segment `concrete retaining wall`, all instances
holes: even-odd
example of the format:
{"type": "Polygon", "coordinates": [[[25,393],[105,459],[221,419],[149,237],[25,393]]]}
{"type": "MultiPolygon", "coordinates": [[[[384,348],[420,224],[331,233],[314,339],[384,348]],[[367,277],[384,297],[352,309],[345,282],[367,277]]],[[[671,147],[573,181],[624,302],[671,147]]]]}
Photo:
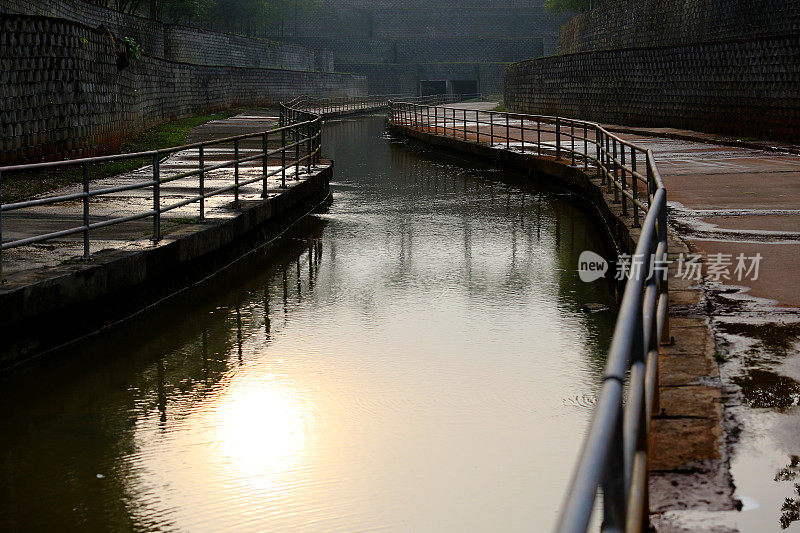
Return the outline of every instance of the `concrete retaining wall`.
{"type": "Polygon", "coordinates": [[[583,14],[578,15],[563,25],[559,35],[559,53],[571,53],[606,49],[679,45],[689,43],[759,38],[800,33],[800,3],[795,0],[685,0],[678,2],[659,0],[616,0],[583,14]]]}
{"type": "Polygon", "coordinates": [[[220,33],[180,26],[165,26],[164,31],[164,58],[172,61],[204,65],[272,68],[313,71],[317,70],[329,72],[333,70],[332,54],[297,45],[220,33]]]}
{"type": "Polygon", "coordinates": [[[474,80],[478,82],[478,92],[488,95],[501,94],[503,90],[503,81],[507,65],[506,63],[464,63],[394,64],[369,63],[365,64],[346,64],[340,65],[343,69],[363,74],[367,77],[369,94],[417,94],[420,80],[474,80]]]}
{"type": "Polygon", "coordinates": [[[337,69],[367,75],[372,93],[418,93],[419,82],[425,80],[464,81],[479,82],[483,93],[499,93],[503,83],[504,69],[494,66],[554,52],[558,29],[566,17],[554,16],[544,10],[542,0],[524,2],[517,0],[472,0],[461,2],[450,0],[399,0],[374,2],[370,0],[323,0],[318,16],[279,28],[286,33],[273,29],[275,38],[290,39],[303,45],[327,49],[333,52],[337,69]]]}
{"type": "Polygon", "coordinates": [[[281,194],[245,206],[237,217],[209,222],[202,228],[185,228],[169,235],[160,245],[144,250],[106,250],[93,254],[91,263],[67,264],[36,274],[35,278],[18,283],[11,279],[0,287],[0,308],[10,310],[0,322],[0,368],[6,367],[115,322],[207,277],[258,246],[275,238],[309,212],[330,202],[329,184],[333,171],[332,163],[281,194]]]}
{"type": "Polygon", "coordinates": [[[608,123],[650,127],[668,127],[795,142],[800,141],[800,35],[667,47],[641,48],[580,53],[530,60],[512,64],[507,71],[505,85],[505,103],[510,110],[528,113],[566,116],[608,123]]]}
{"type": "Polygon", "coordinates": [[[304,93],[317,96],[357,96],[367,94],[365,77],[337,73],[203,65],[174,62],[144,55],[122,71],[118,67],[114,36],[110,32],[65,20],[26,16],[0,16],[0,165],[101,154],[117,149],[125,138],[165,120],[232,106],[266,105],[304,93]]]}

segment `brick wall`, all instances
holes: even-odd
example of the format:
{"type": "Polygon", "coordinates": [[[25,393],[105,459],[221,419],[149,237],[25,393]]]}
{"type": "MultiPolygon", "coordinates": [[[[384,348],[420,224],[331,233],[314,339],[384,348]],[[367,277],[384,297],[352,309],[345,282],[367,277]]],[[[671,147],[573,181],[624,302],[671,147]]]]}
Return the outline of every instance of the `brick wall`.
{"type": "Polygon", "coordinates": [[[121,72],[116,65],[116,54],[110,33],[67,20],[44,17],[0,15],[0,165],[99,154],[119,148],[123,138],[165,120],[227,107],[268,104],[304,93],[321,96],[334,95],[356,96],[366,94],[366,80],[362,77],[337,73],[189,64],[169,61],[155,57],[143,56],[121,72]]]}
{"type": "Polygon", "coordinates": [[[513,64],[507,70],[505,84],[505,103],[513,111],[571,117],[610,123],[655,127],[671,127],[796,142],[800,141],[800,35],[712,43],[699,43],[680,46],[624,49],[581,53],[529,60],[513,64]]]}
{"type": "Polygon", "coordinates": [[[591,11],[574,17],[562,26],[559,37],[559,52],[566,53],[621,48],[678,45],[695,42],[721,41],[783,35],[800,33],[800,2],[796,0],[685,0],[681,2],[658,0],[615,0],[591,11]]]}

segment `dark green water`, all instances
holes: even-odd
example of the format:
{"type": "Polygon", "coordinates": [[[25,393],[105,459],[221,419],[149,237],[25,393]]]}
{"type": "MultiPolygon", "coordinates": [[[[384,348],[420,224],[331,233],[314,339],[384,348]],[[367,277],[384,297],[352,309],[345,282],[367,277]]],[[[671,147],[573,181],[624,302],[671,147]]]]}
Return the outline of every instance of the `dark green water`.
{"type": "Polygon", "coordinates": [[[389,139],[381,116],[328,123],[325,130],[325,152],[336,161],[333,206],[297,226],[281,241],[206,282],[112,331],[0,376],[0,400],[3,405],[0,522],[6,530],[323,531],[537,531],[551,528],[586,427],[614,320],[613,312],[588,314],[580,308],[587,302],[613,303],[611,288],[602,281],[586,284],[577,279],[576,264],[582,249],[603,250],[599,225],[583,204],[561,191],[529,186],[513,176],[433,154],[389,139]]]}

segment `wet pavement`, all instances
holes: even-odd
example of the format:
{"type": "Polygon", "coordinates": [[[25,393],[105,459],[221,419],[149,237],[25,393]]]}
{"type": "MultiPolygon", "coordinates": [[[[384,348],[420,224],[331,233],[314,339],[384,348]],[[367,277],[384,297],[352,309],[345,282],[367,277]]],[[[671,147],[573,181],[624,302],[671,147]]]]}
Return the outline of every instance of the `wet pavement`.
{"type": "MultiPolygon", "coordinates": [[[[3,237],[5,242],[82,226],[82,200],[76,200],[8,212],[3,215],[3,237]]],[[[38,244],[3,251],[3,273],[10,283],[14,282],[14,274],[36,271],[80,258],[83,252],[83,235],[79,233],[38,244]]],[[[189,226],[200,230],[207,224],[239,214],[234,202],[233,190],[205,199],[205,221],[199,221],[199,203],[191,203],[162,214],[162,244],[169,243],[171,230],[189,226]]],[[[153,225],[152,217],[104,227],[90,232],[90,250],[94,252],[105,249],[135,250],[152,246],[153,225]]],[[[228,118],[209,122],[194,129],[190,134],[188,143],[265,131],[277,125],[277,115],[268,111],[252,111],[228,118]]],[[[94,223],[144,212],[153,209],[152,186],[93,197],[90,201],[90,222],[94,223]]],[[[162,208],[199,194],[199,180],[197,175],[162,184],[161,189],[162,208]]],[[[170,156],[160,162],[160,174],[162,178],[196,169],[199,161],[199,149],[188,149],[170,156]]],[[[152,165],[147,165],[127,174],[91,181],[90,190],[133,184],[152,179],[152,165]]],[[[234,184],[233,168],[225,168],[205,173],[205,192],[234,184]]],[[[233,159],[233,148],[231,143],[217,147],[207,147],[204,154],[206,166],[233,159]]],[[[262,199],[262,188],[260,180],[240,189],[240,202],[262,199]]],[[[240,181],[260,177],[262,169],[260,160],[241,164],[240,181]]],[[[241,143],[240,150],[241,158],[261,151],[260,142],[248,140],[241,143]]],[[[279,174],[268,179],[269,195],[280,194],[281,178],[279,174]]],[[[65,188],[42,196],[55,196],[82,192],[79,185],[65,188]]],[[[286,185],[290,187],[295,184],[294,169],[290,168],[286,185]]],[[[271,163],[269,171],[280,168],[271,163]]]]}
{"type": "MultiPolygon", "coordinates": [[[[739,142],[717,136],[668,129],[648,135],[615,126],[607,127],[625,139],[652,150],[668,192],[671,227],[692,253],[701,254],[707,269],[710,263],[717,263],[719,274],[706,272],[699,285],[703,290],[702,301],[678,302],[672,312],[691,320],[707,321],[717,348],[713,356],[720,369],[684,367],[686,379],[696,375],[721,382],[725,435],[720,456],[729,458],[735,497],[744,504],[741,512],[684,511],[667,513],[671,526],[689,531],[710,529],[752,531],[800,530],[800,481],[798,464],[800,453],[800,156],[754,146],[730,146],[739,142]],[[736,258],[741,254],[746,258],[761,256],[757,277],[753,272],[738,279],[736,258]]],[[[495,146],[521,150],[519,120],[494,126],[495,146]],[[506,130],[515,142],[506,143],[506,130]]],[[[494,103],[454,104],[449,108],[490,110],[494,103]]],[[[477,124],[471,111],[467,116],[468,137],[473,141],[477,124]]],[[[552,130],[541,135],[544,143],[555,147],[555,136],[552,130]]],[[[450,127],[464,115],[459,111],[449,113],[450,127]]],[[[489,126],[480,126],[482,141],[487,141],[489,126]]],[[[529,143],[536,142],[535,133],[529,132],[524,139],[529,143]]],[[[677,369],[669,379],[685,380],[677,369]]],[[[438,128],[445,128],[449,118],[440,118],[438,128]]],[[[693,364],[709,365],[707,360],[698,359],[693,364]]],[[[663,453],[674,455],[674,450],[665,448],[663,453]]]]}

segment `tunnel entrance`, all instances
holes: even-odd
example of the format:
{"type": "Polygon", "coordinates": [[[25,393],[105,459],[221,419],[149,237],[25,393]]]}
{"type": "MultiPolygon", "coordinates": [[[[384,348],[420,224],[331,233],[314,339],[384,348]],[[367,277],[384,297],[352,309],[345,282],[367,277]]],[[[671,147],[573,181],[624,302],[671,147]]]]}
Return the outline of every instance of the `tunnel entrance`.
{"type": "Polygon", "coordinates": [[[419,83],[419,90],[420,96],[428,96],[442,94],[447,94],[447,80],[421,80],[419,83]]]}
{"type": "Polygon", "coordinates": [[[452,80],[452,93],[457,95],[478,94],[478,84],[477,80],[452,80]]]}

